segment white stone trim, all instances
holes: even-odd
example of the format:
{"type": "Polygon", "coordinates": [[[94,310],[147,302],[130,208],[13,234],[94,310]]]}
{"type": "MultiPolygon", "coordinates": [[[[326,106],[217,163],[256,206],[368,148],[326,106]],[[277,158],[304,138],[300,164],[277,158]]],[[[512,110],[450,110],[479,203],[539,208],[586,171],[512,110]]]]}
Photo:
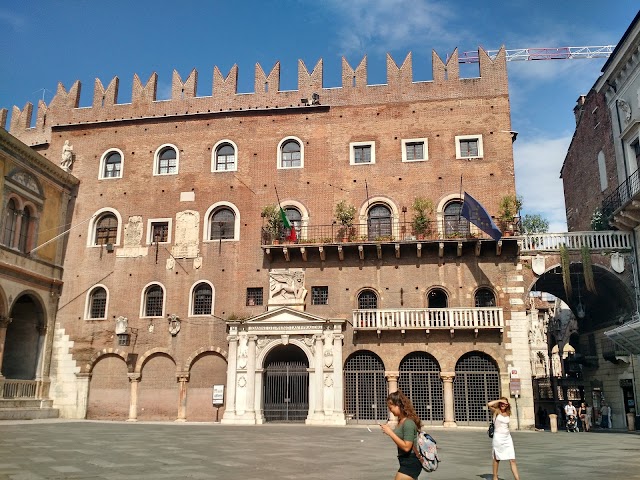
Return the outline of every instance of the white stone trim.
{"type": "Polygon", "coordinates": [[[152,224],[157,223],[168,222],[168,233],[166,242],[157,242],[160,244],[170,244],[172,241],[172,217],[166,218],[156,218],[148,219],[147,223],[147,227],[146,244],[151,245],[156,244],[151,237],[152,233],[152,224]]]}
{"type": "Polygon", "coordinates": [[[428,138],[417,138],[415,139],[402,139],[401,146],[402,162],[405,163],[423,162],[428,160],[428,138]],[[408,143],[423,143],[423,154],[424,158],[420,159],[408,160],[407,157],[407,152],[406,147],[408,143]]]}
{"type": "Polygon", "coordinates": [[[165,286],[162,283],[155,281],[146,284],[143,288],[141,293],[140,308],[140,318],[164,318],[166,311],[166,302],[167,298],[165,286]],[[156,285],[160,286],[163,292],[163,296],[162,313],[160,316],[150,316],[146,315],[146,298],[147,290],[151,287],[156,285]]]}
{"type": "Polygon", "coordinates": [[[293,136],[287,136],[280,140],[277,147],[277,169],[289,170],[290,169],[299,169],[304,168],[304,142],[297,137],[293,136]],[[282,147],[288,140],[294,140],[299,144],[300,148],[300,154],[301,158],[299,167],[282,167],[282,147]]]}
{"type": "Polygon", "coordinates": [[[96,211],[91,218],[89,222],[88,228],[87,243],[86,247],[92,247],[99,248],[102,246],[95,244],[96,240],[96,224],[103,214],[107,213],[111,213],[115,215],[117,219],[118,223],[115,243],[112,245],[116,246],[120,246],[120,241],[122,230],[122,218],[120,214],[115,208],[106,207],[96,211]]]}
{"type": "Polygon", "coordinates": [[[110,292],[107,286],[103,284],[94,284],[91,288],[87,293],[85,299],[84,319],[88,321],[103,320],[107,320],[108,316],[110,292]],[[95,318],[90,317],[91,301],[91,294],[98,288],[103,288],[106,292],[106,299],[105,312],[103,317],[95,318]]]}
{"type": "Polygon", "coordinates": [[[376,154],[375,156],[376,149],[376,145],[375,141],[371,140],[372,141],[350,142],[349,145],[349,153],[350,165],[371,165],[376,163],[376,154]],[[354,147],[359,146],[371,146],[371,161],[367,163],[355,163],[355,154],[354,147]]]}
{"type": "Polygon", "coordinates": [[[189,292],[189,304],[188,311],[190,317],[212,317],[214,312],[215,300],[215,289],[214,285],[210,281],[202,279],[195,282],[192,285],[189,292]],[[196,314],[193,312],[193,308],[194,292],[196,287],[203,283],[207,284],[211,287],[212,291],[211,310],[211,314],[196,314]]]}
{"type": "Polygon", "coordinates": [[[179,172],[180,154],[180,150],[173,144],[167,143],[159,146],[156,150],[154,154],[153,171],[153,176],[164,176],[177,175],[179,172]],[[176,173],[158,173],[159,163],[159,155],[161,151],[166,148],[172,148],[176,153],[176,173]]]}
{"type": "Polygon", "coordinates": [[[124,164],[125,158],[124,154],[121,149],[115,148],[110,148],[104,152],[101,158],[100,162],[98,175],[98,179],[103,180],[115,180],[123,178],[124,174],[124,164]],[[120,175],[117,177],[108,177],[104,176],[104,171],[106,159],[109,154],[114,152],[119,153],[121,157],[120,170],[120,175]]]}
{"type": "Polygon", "coordinates": [[[238,170],[239,155],[239,151],[236,143],[229,139],[223,139],[217,142],[216,142],[212,149],[211,158],[211,172],[215,173],[234,172],[238,170]],[[233,169],[225,170],[216,170],[216,150],[223,144],[229,144],[233,147],[234,151],[235,161],[233,169]]]}
{"type": "Polygon", "coordinates": [[[483,158],[483,138],[481,134],[475,134],[471,135],[465,135],[455,136],[456,159],[468,159],[483,158]],[[461,156],[460,141],[463,140],[474,140],[474,139],[478,141],[478,156],[461,156]]]}
{"type": "Polygon", "coordinates": [[[238,241],[240,240],[240,211],[233,203],[225,201],[219,201],[210,206],[207,210],[204,217],[203,234],[203,243],[238,241]],[[234,213],[235,217],[234,226],[234,235],[232,239],[210,239],[210,229],[211,217],[214,211],[222,207],[230,208],[234,213]]]}

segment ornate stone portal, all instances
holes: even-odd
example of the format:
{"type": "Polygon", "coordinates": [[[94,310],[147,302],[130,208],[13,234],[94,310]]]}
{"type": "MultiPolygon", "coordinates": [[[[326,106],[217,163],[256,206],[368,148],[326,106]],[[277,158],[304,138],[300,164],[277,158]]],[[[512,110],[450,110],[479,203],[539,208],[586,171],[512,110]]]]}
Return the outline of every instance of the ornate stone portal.
{"type": "MultiPolygon", "coordinates": [[[[294,345],[304,352],[308,360],[309,368],[308,414],[305,423],[320,425],[346,425],[343,402],[343,337],[342,330],[345,319],[328,319],[302,312],[286,305],[267,311],[244,322],[228,322],[229,332],[229,351],[227,377],[226,409],[222,420],[223,424],[261,424],[266,421],[263,412],[263,376],[266,358],[273,349],[281,345],[294,345]]],[[[283,299],[299,300],[302,292],[287,280],[276,284],[289,286],[291,290],[285,289],[283,299]]],[[[283,295],[277,288],[274,296],[283,295]]]]}

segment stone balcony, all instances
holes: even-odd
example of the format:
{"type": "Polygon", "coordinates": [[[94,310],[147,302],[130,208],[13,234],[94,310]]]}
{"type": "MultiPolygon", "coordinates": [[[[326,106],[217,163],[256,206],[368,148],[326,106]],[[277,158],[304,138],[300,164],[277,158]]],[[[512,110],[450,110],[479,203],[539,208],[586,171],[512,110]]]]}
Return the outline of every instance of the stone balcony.
{"type": "Polygon", "coordinates": [[[564,246],[569,250],[580,250],[585,247],[592,251],[630,251],[633,247],[632,232],[622,231],[588,231],[584,232],[556,233],[546,233],[525,235],[517,237],[520,243],[520,251],[529,253],[534,252],[559,252],[561,247],[564,246]]]}
{"type": "Polygon", "coordinates": [[[432,331],[448,331],[453,339],[456,331],[473,331],[476,337],[481,330],[492,330],[502,333],[504,326],[503,309],[496,307],[467,307],[463,308],[433,308],[411,309],[366,309],[354,310],[352,320],[354,333],[358,331],[376,331],[379,336],[384,331],[399,331],[403,334],[408,330],[423,330],[427,335],[432,331]]]}

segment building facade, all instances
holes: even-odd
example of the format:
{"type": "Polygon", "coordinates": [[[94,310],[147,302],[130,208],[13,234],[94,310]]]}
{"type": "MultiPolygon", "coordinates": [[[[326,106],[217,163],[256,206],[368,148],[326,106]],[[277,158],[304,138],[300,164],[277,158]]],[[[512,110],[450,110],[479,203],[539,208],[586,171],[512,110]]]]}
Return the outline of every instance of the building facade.
{"type": "Polygon", "coordinates": [[[386,85],[367,85],[367,57],[354,69],[343,59],[341,88],[324,88],[322,60],[310,72],[299,62],[297,91],[279,91],[279,63],[267,74],[256,64],[254,94],[237,94],[237,67],[226,76],[214,68],[212,97],[196,97],[196,70],[185,81],[174,71],[171,100],[156,101],[157,77],[154,73],[145,85],[135,75],[131,104],[117,103],[118,78],[105,88],[100,80],[95,81],[92,107],[79,109],[80,82],[66,90],[61,84],[51,104],[40,103],[34,128],[30,128],[32,106],[12,110],[10,132],[51,159],[72,150],[71,173],[81,181],[70,233],[53,363],[56,368],[54,403],[63,416],[73,418],[212,420],[245,424],[280,421],[326,424],[364,423],[387,418],[385,395],[399,387],[410,395],[426,424],[477,425],[487,422],[486,402],[510,392],[510,372],[525,379],[518,388],[520,426],[531,427],[534,421],[525,283],[515,237],[494,241],[459,215],[465,190],[495,215],[502,197],[515,194],[513,154],[505,54],[503,50],[492,60],[481,50],[478,78],[459,78],[457,51],[445,63],[433,53],[433,81],[413,82],[411,54],[399,66],[388,56],[386,85]],[[212,403],[213,385],[225,385],[224,406],[212,403]]]}
{"type": "Polygon", "coordinates": [[[0,166],[2,173],[0,184],[3,212],[0,248],[0,419],[42,418],[58,416],[50,398],[51,373],[51,360],[56,332],[54,328],[63,281],[64,242],[50,242],[55,236],[64,231],[70,219],[78,180],[5,131],[0,128],[0,166]]]}

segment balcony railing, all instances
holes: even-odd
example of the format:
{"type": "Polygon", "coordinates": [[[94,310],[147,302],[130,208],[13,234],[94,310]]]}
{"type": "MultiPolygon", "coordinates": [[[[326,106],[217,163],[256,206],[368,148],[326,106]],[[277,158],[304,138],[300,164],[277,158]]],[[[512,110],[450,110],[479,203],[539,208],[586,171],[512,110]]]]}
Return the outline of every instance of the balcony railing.
{"type": "MultiPolygon", "coordinates": [[[[358,224],[354,224],[350,227],[345,227],[339,224],[323,225],[309,225],[296,227],[296,238],[295,243],[304,244],[326,244],[363,242],[367,243],[430,240],[456,240],[480,238],[485,239],[491,239],[488,235],[472,226],[463,218],[459,220],[456,218],[451,220],[447,219],[441,222],[430,221],[424,230],[416,233],[411,222],[401,222],[358,224]]],[[[272,245],[287,242],[290,237],[290,230],[274,232],[262,227],[262,245],[272,245]]]]}
{"type": "Polygon", "coordinates": [[[430,330],[444,329],[448,330],[465,329],[502,329],[504,325],[503,314],[503,309],[496,307],[486,307],[468,308],[436,308],[414,309],[362,309],[353,311],[353,330],[394,330],[417,329],[430,330]]]}
{"type": "Polygon", "coordinates": [[[37,398],[37,388],[38,382],[31,380],[22,380],[4,379],[2,382],[3,385],[2,398],[9,399],[22,399],[26,398],[33,399],[37,398]]]}
{"type": "Polygon", "coordinates": [[[612,216],[614,212],[631,200],[634,196],[640,192],[640,175],[639,170],[636,170],[609,195],[604,200],[602,204],[602,212],[604,217],[608,219],[612,216]]]}
{"type": "Polygon", "coordinates": [[[628,232],[614,231],[591,231],[587,232],[557,233],[549,233],[525,235],[521,236],[521,251],[559,251],[561,246],[565,246],[570,250],[579,250],[586,247],[592,250],[630,250],[632,247],[632,233],[628,232]]]}
{"type": "Polygon", "coordinates": [[[601,343],[602,355],[605,360],[609,361],[616,362],[619,357],[629,357],[629,352],[608,338],[602,338],[601,343]]]}

